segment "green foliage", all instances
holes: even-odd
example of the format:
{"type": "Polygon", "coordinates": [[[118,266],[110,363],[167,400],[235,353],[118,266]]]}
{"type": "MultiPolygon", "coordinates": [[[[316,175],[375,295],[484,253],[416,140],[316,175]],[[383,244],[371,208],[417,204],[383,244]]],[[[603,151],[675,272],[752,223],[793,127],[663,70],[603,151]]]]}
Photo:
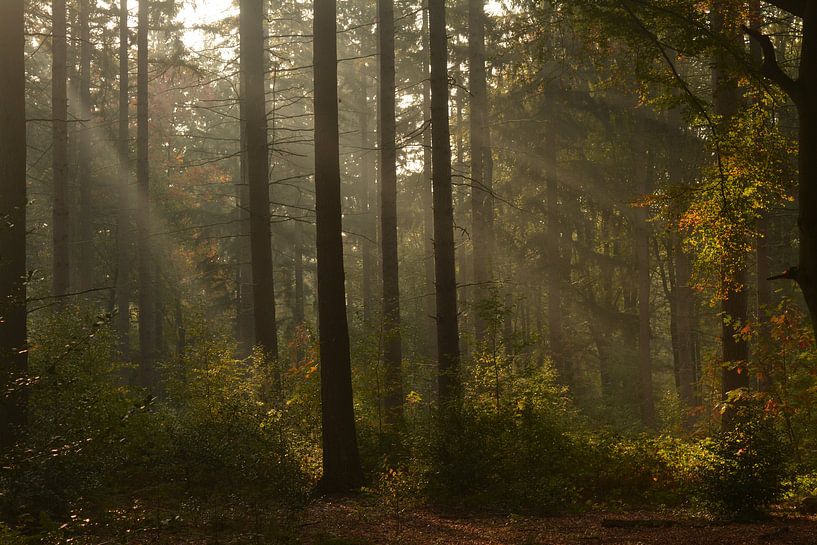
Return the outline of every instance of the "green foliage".
{"type": "Polygon", "coordinates": [[[768,508],[772,502],[781,497],[786,473],[786,461],[784,444],[772,418],[762,415],[755,415],[739,422],[733,430],[692,443],[673,442],[662,453],[672,471],[676,473],[685,496],[693,502],[713,512],[723,515],[742,518],[755,516],[768,508]]]}

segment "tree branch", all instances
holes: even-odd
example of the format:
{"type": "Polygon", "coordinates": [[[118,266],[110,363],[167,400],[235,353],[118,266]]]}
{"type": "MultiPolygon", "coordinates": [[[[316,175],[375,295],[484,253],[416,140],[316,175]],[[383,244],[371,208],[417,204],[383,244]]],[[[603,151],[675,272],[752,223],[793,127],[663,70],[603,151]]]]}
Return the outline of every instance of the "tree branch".
{"type": "Polygon", "coordinates": [[[759,68],[762,75],[781,87],[788,96],[797,104],[801,103],[802,95],[802,89],[798,82],[785,73],[777,61],[775,48],[769,36],[763,34],[757,30],[748,27],[744,25],[742,28],[743,32],[747,34],[760,45],[763,52],[763,63],[759,68]]]}

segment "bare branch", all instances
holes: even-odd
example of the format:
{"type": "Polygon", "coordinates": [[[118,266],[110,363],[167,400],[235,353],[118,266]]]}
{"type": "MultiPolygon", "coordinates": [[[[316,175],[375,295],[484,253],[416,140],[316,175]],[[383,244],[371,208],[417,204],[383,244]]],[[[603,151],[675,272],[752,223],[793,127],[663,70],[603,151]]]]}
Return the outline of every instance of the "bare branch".
{"type": "Polygon", "coordinates": [[[799,83],[784,72],[777,61],[775,48],[769,36],[763,34],[757,30],[748,27],[744,25],[742,28],[743,32],[747,34],[760,45],[763,52],[763,62],[760,68],[761,74],[781,87],[784,91],[796,104],[800,104],[802,97],[802,90],[799,83]]]}
{"type": "Polygon", "coordinates": [[[768,3],[772,5],[788,12],[794,15],[802,18],[805,11],[806,0],[767,0],[768,3]]]}

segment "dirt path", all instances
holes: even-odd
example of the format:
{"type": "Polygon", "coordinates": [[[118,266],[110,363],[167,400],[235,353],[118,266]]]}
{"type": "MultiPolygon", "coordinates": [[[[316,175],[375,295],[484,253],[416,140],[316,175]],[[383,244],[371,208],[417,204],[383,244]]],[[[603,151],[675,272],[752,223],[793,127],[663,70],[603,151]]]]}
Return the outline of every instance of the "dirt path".
{"type": "Polygon", "coordinates": [[[817,545],[817,519],[796,516],[776,517],[768,521],[746,524],[717,524],[643,512],[613,513],[595,513],[555,517],[486,516],[466,517],[447,516],[421,509],[403,512],[398,520],[392,508],[390,515],[384,508],[353,501],[323,501],[314,504],[302,515],[300,542],[310,545],[384,545],[389,544],[412,545],[557,545],[576,544],[599,545],[613,544],[620,545],[707,545],[778,544],[817,545]]]}

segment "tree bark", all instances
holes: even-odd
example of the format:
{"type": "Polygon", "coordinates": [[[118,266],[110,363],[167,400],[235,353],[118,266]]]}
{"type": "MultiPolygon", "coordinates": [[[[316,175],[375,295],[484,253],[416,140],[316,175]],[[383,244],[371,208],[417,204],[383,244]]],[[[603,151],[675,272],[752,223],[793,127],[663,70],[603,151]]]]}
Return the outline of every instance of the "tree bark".
{"type": "MultiPolygon", "coordinates": [[[[638,347],[639,392],[642,424],[648,428],[653,428],[655,424],[655,410],[653,392],[651,351],[650,308],[651,276],[649,242],[649,220],[647,208],[641,207],[636,210],[636,264],[638,279],[638,322],[639,326],[638,347]]],[[[651,192],[651,164],[647,162],[648,170],[644,175],[642,191],[645,196],[651,192]]]]}
{"type": "Polygon", "coordinates": [[[314,54],[315,177],[317,248],[317,271],[322,414],[323,474],[318,487],[325,492],[342,492],[357,488],[364,482],[357,443],[352,390],[350,348],[345,298],[339,156],[336,20],[336,0],[314,0],[314,54]]]}
{"type": "Polygon", "coordinates": [[[53,197],[53,212],[52,241],[53,245],[52,264],[53,295],[57,298],[58,305],[62,307],[65,302],[64,298],[70,289],[70,234],[67,169],[68,165],[68,107],[67,84],[67,38],[66,5],[65,0],[53,0],[52,5],[53,42],[52,51],[52,153],[53,197]]]}
{"type": "Polygon", "coordinates": [[[456,281],[451,168],[451,152],[448,101],[447,44],[445,4],[444,0],[428,0],[429,5],[432,139],[434,238],[437,322],[438,382],[440,408],[449,414],[458,412],[461,401],[461,391],[459,377],[459,349],[456,281]]]}
{"type": "Polygon", "coordinates": [[[150,0],[139,0],[137,42],[137,163],[136,167],[137,187],[137,229],[139,296],[139,323],[140,357],[139,382],[143,387],[152,388],[156,386],[157,380],[155,365],[156,352],[155,289],[155,271],[150,233],[149,145],[148,140],[149,131],[148,58],[148,40],[150,0]]]}
{"type": "Polygon", "coordinates": [[[78,228],[76,245],[77,249],[77,287],[80,292],[91,289],[94,285],[93,278],[94,267],[93,244],[94,235],[93,224],[92,198],[91,143],[93,113],[90,88],[91,76],[90,12],[92,8],[91,0],[80,0],[79,22],[80,39],[79,111],[81,121],[78,136],[78,164],[77,175],[79,186],[78,228]]]}
{"type": "Polygon", "coordinates": [[[360,137],[360,160],[359,169],[362,198],[363,236],[361,240],[362,274],[362,284],[363,322],[368,326],[375,324],[375,295],[377,258],[375,254],[375,242],[377,234],[375,207],[373,203],[375,192],[373,185],[372,165],[369,159],[371,143],[369,131],[369,104],[367,79],[368,75],[365,70],[361,70],[361,101],[359,115],[360,137]]]}
{"type": "Polygon", "coordinates": [[[128,57],[129,41],[127,0],[120,0],[119,39],[119,93],[118,116],[118,166],[119,194],[119,208],[117,218],[117,260],[116,297],[118,312],[116,322],[119,349],[124,359],[130,356],[130,305],[131,295],[130,291],[131,243],[131,204],[129,134],[129,61],[128,57]]]}
{"type": "Polygon", "coordinates": [[[433,231],[434,227],[432,181],[431,135],[430,116],[431,101],[430,80],[428,21],[428,13],[427,0],[424,0],[422,27],[423,63],[423,121],[422,144],[423,148],[422,191],[424,242],[424,267],[425,285],[429,291],[424,296],[426,318],[425,323],[427,335],[426,345],[428,358],[437,360],[436,344],[434,340],[436,335],[436,301],[433,295],[435,283],[434,244],[434,238],[433,231]]]}
{"type": "Polygon", "coordinates": [[[267,146],[267,127],[265,93],[264,32],[263,24],[266,19],[263,0],[241,0],[240,8],[241,72],[245,86],[241,91],[244,104],[246,140],[247,180],[249,188],[250,244],[253,286],[253,310],[255,330],[255,341],[273,365],[273,392],[277,399],[281,393],[281,377],[278,362],[278,349],[271,242],[269,184],[269,164],[267,146]]]}
{"type": "Polygon", "coordinates": [[[468,50],[470,89],[470,138],[472,226],[475,308],[475,339],[478,346],[485,341],[486,323],[479,310],[485,306],[493,279],[494,209],[492,174],[492,160],[485,53],[485,25],[484,0],[469,0],[469,23],[468,50]]]}
{"type": "MultiPolygon", "coordinates": [[[[237,212],[238,220],[237,285],[237,334],[239,357],[245,357],[249,355],[255,342],[252,268],[250,215],[249,208],[250,204],[248,177],[247,173],[248,167],[246,125],[247,114],[246,102],[241,95],[239,101],[240,132],[239,139],[240,144],[239,161],[239,178],[236,187],[237,212]]],[[[246,78],[242,71],[240,75],[239,92],[243,95],[242,89],[246,89],[246,78]]]]}
{"type": "Polygon", "coordinates": [[[3,76],[0,80],[0,244],[3,254],[0,264],[0,367],[0,433],[0,453],[4,453],[16,444],[21,437],[26,420],[26,397],[23,383],[28,370],[27,350],[26,299],[26,156],[27,148],[26,141],[24,27],[24,0],[4,0],[0,5],[0,61],[3,67],[3,76]]]}
{"type": "Polygon", "coordinates": [[[380,104],[379,113],[380,153],[380,194],[381,244],[383,285],[383,344],[385,425],[391,432],[399,427],[403,417],[401,364],[402,360],[398,258],[397,205],[397,161],[395,107],[395,70],[394,9],[393,0],[378,0],[378,20],[380,64],[379,91],[380,104]]]}

